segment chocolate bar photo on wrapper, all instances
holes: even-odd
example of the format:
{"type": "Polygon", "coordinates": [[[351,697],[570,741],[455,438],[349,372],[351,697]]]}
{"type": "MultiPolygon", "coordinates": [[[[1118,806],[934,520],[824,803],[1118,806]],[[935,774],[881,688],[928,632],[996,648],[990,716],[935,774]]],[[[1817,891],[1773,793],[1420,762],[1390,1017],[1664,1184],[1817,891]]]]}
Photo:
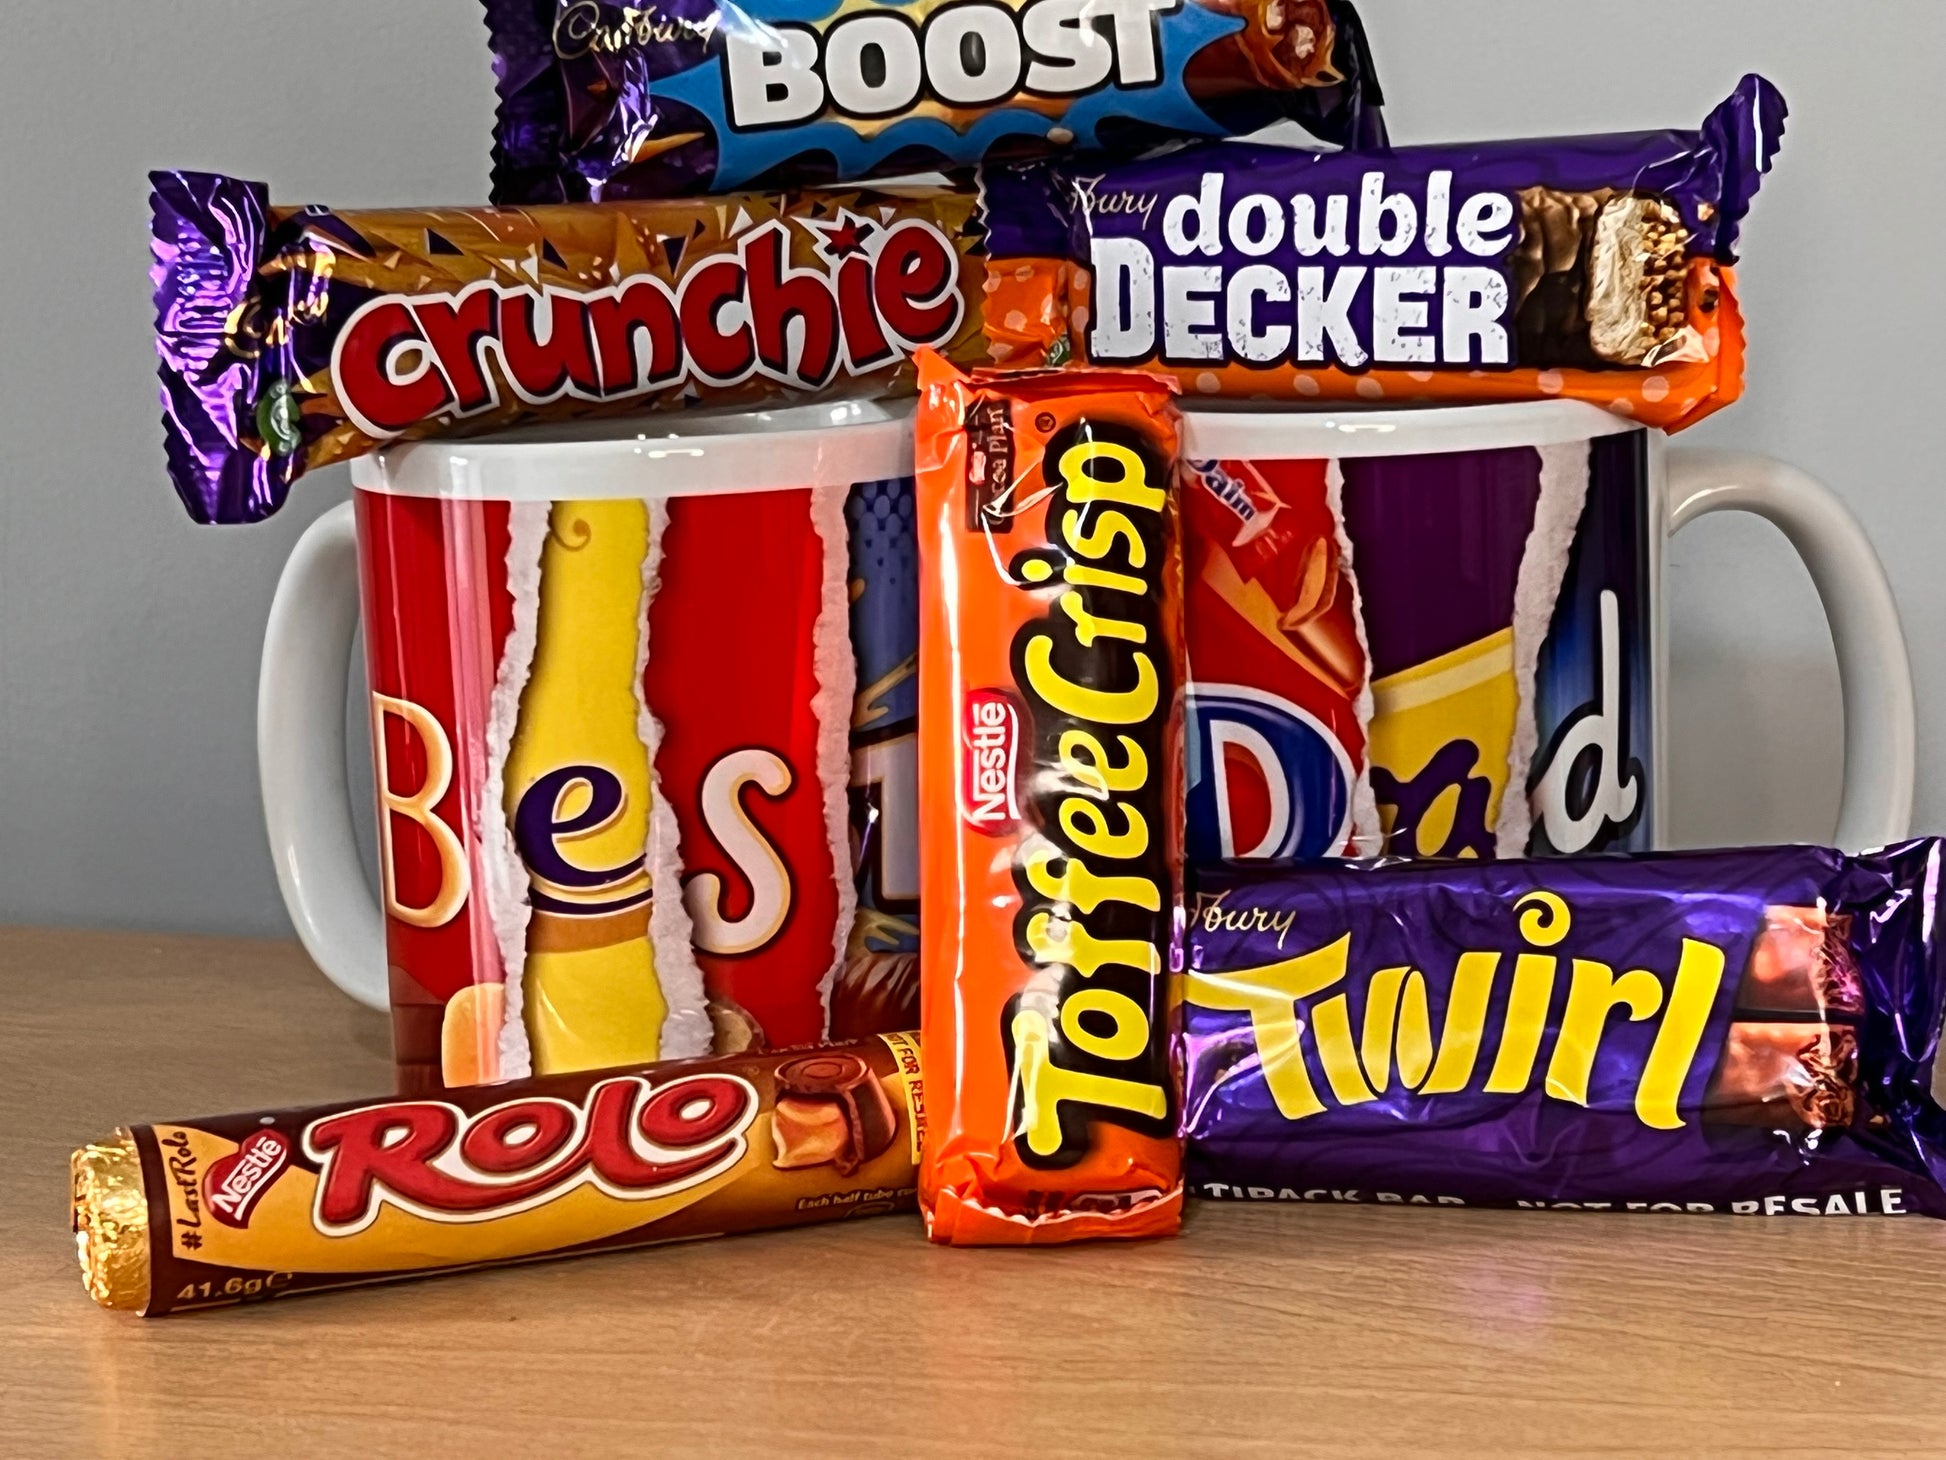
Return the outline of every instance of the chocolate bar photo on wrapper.
{"type": "Polygon", "coordinates": [[[1214,865],[1196,868],[1184,987],[1185,1129],[1190,1190],[1209,1198],[1809,1215],[1946,1215],[1946,1116],[1931,1094],[1946,982],[1935,917],[1946,843],[1929,838],[1858,857],[1807,847],[1474,864],[1343,863],[1296,869],[1214,865]]]}

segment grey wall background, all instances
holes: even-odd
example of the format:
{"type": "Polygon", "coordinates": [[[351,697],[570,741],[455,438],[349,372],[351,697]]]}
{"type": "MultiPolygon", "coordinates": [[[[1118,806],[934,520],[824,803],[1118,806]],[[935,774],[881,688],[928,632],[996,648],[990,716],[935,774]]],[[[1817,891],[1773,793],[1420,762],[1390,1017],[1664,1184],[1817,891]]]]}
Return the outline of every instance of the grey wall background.
{"type": "MultiPolygon", "coordinates": [[[[493,95],[476,0],[104,0],[92,5],[12,5],[0,52],[0,920],[274,934],[288,931],[260,824],[253,723],[258,646],[278,570],[303,527],[349,491],[342,467],[305,478],[281,516],[251,529],[194,528],[163,475],[149,330],[145,171],[196,166],[268,180],[280,200],[378,204],[483,200],[493,95]]],[[[1784,157],[1754,211],[1743,278],[1754,343],[1747,400],[1685,438],[1786,456],[1833,484],[1862,517],[1889,567],[1914,655],[1921,720],[1919,828],[1946,832],[1946,664],[1934,648],[1946,630],[1946,268],[1938,138],[1946,134],[1946,3],[1923,0],[1636,0],[1363,0],[1400,141],[1695,124],[1748,68],[1781,84],[1793,109],[1784,157]]],[[[1686,531],[1671,554],[1675,833],[1687,843],[1828,838],[1835,819],[1842,741],[1835,663],[1807,575],[1767,525],[1717,517],[1686,531]]]]}

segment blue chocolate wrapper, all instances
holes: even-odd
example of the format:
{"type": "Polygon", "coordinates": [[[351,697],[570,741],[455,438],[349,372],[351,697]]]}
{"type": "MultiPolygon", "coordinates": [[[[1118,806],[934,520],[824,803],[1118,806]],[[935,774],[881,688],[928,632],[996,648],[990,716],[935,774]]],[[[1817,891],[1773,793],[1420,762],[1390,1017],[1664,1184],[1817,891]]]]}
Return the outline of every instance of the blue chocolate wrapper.
{"type": "Polygon", "coordinates": [[[837,183],[1097,147],[1126,154],[1171,138],[1235,136],[1288,117],[1332,144],[1373,145],[1383,140],[1378,87],[1360,20],[1347,0],[893,0],[678,0],[652,8],[596,0],[485,0],[500,99],[494,146],[494,201],[512,203],[670,197],[742,188],[837,183]]]}
{"type": "Polygon", "coordinates": [[[1497,863],[1335,864],[1281,871],[1232,865],[1195,869],[1184,987],[1185,1129],[1190,1190],[1208,1198],[1806,1215],[1946,1214],[1946,1115],[1932,1097],[1932,1068],[1946,994],[1936,923],[1943,843],[1930,838],[1859,857],[1808,847],[1497,863]]]}

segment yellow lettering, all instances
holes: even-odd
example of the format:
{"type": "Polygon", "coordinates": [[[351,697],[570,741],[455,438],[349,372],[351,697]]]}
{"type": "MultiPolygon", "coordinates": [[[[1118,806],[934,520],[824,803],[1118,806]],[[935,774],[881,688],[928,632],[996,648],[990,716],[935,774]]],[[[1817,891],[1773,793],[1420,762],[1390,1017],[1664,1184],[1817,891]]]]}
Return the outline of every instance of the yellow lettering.
{"type": "Polygon", "coordinates": [[[1652,1129],[1673,1130],[1685,1124],[1677,1112],[1679,1098],[1717,996],[1725,966],[1724,952],[1717,947],[1686,938],[1663,1020],[1647,1060],[1634,1105],[1639,1119],[1652,1129]]]}
{"type": "Polygon", "coordinates": [[[453,768],[451,742],[435,717],[422,707],[405,699],[372,693],[375,778],[380,805],[378,819],[382,887],[387,913],[412,927],[436,928],[450,921],[464,904],[470,889],[470,871],[463,841],[433,810],[450,787],[453,768]],[[422,907],[407,906],[399,899],[391,820],[394,813],[416,823],[425,831],[435,847],[440,867],[440,884],[431,901],[422,907]],[[426,768],[420,787],[407,795],[392,789],[384,721],[387,715],[397,716],[415,733],[424,749],[426,768]]]}
{"type": "Polygon", "coordinates": [[[1071,562],[1062,572],[1066,582],[1077,587],[1092,587],[1144,597],[1150,590],[1147,583],[1139,577],[1089,567],[1071,562]]]}
{"type": "Polygon", "coordinates": [[[1147,551],[1138,531],[1126,515],[1118,511],[1105,511],[1098,516],[1093,525],[1084,532],[1083,513],[1069,509],[1064,515],[1062,523],[1063,536],[1069,547],[1086,558],[1097,561],[1106,556],[1118,536],[1127,542],[1126,556],[1129,566],[1139,570],[1147,564],[1147,551]]]}
{"type": "Polygon", "coordinates": [[[1299,1003],[1343,981],[1346,974],[1351,939],[1349,933],[1327,947],[1275,964],[1223,972],[1190,971],[1185,980],[1185,999],[1199,1008],[1248,1014],[1265,1083],[1281,1115],[1295,1121],[1324,1111],[1305,1064],[1302,1045],[1303,1026],[1297,1012],[1299,1003]]]}
{"type": "Polygon", "coordinates": [[[1070,501],[1083,504],[1105,501],[1148,512],[1161,512],[1166,500],[1164,489],[1147,485],[1147,473],[1141,457],[1125,446],[1103,440],[1087,440],[1079,443],[1062,454],[1059,467],[1070,501]],[[1113,462],[1121,470],[1115,479],[1105,480],[1095,475],[1092,468],[1101,461],[1113,462]]]}
{"type": "Polygon", "coordinates": [[[1029,1151],[1049,1158],[1061,1151],[1060,1108],[1063,1103],[1080,1103],[1159,1120],[1168,1114],[1167,1091],[1155,1084],[1065,1070],[1052,1060],[1050,1024],[1044,1015],[1032,1009],[1018,1009],[1011,1023],[1016,1071],[1020,1084],[1024,1130],[1029,1151]]]}
{"type": "Polygon", "coordinates": [[[1143,624],[1093,615],[1086,607],[1082,594],[1077,591],[1068,591],[1058,601],[1058,605],[1074,623],[1078,642],[1084,647],[1092,647],[1098,640],[1105,639],[1141,644],[1148,642],[1146,628],[1143,624]]]}
{"type": "Polygon", "coordinates": [[[1119,802],[1109,803],[1121,809],[1125,818],[1125,828],[1119,832],[1110,831],[1103,805],[1084,797],[1070,796],[1062,801],[1058,814],[1059,824],[1070,842],[1084,852],[1111,861],[1135,860],[1147,852],[1150,842],[1146,819],[1136,807],[1119,802]]]}
{"type": "Polygon", "coordinates": [[[1151,1026],[1146,1011],[1126,994],[1098,986],[1079,990],[1064,1000],[1061,1011],[1061,1027],[1067,1038],[1086,1053],[1107,1061],[1122,1062],[1138,1058],[1148,1047],[1151,1026]],[[1115,1032],[1106,1036],[1097,1035],[1084,1026],[1082,1016],[1089,1013],[1099,1014],[1112,1021],[1115,1032]]]}
{"type": "Polygon", "coordinates": [[[1526,894],[1515,903],[1515,911],[1519,913],[1518,926],[1524,940],[1534,947],[1554,947],[1564,940],[1572,925],[1571,909],[1558,894],[1537,890],[1526,894]]]}
{"type": "Polygon", "coordinates": [[[1161,891],[1153,879],[1128,876],[1103,877],[1096,874],[1077,856],[1065,856],[1049,844],[1041,841],[1025,854],[1022,864],[1029,884],[1043,899],[1071,905],[1084,913],[1092,913],[1105,902],[1122,902],[1150,912],[1161,911],[1161,891]],[[1051,870],[1056,860],[1065,864],[1059,876],[1051,870]]]}
{"type": "Polygon", "coordinates": [[[1553,1097],[1586,1106],[1593,1066],[1609,1015],[1618,1007],[1625,1008],[1632,1023],[1652,1017],[1662,1005],[1663,986],[1652,972],[1634,969],[1617,978],[1608,966],[1588,960],[1572,960],[1571,985],[1558,1039],[1547,1071],[1546,1092],[1553,1097]]]}
{"type": "Polygon", "coordinates": [[[1050,913],[1038,912],[1029,919],[1026,933],[1027,943],[1040,964],[1061,964],[1072,968],[1082,977],[1092,977],[1102,966],[1115,965],[1131,967],[1152,977],[1161,973],[1161,956],[1154,944],[1138,939],[1096,939],[1082,923],[1072,919],[1057,919],[1050,913]]]}
{"type": "Polygon", "coordinates": [[[1517,957],[1510,995],[1495,1061],[1484,1089],[1488,1093],[1521,1093],[1528,1088],[1545,1030],[1557,969],[1556,958],[1524,953],[1517,957]]]}
{"type": "Polygon", "coordinates": [[[1430,1024],[1424,977],[1415,970],[1395,966],[1375,973],[1369,987],[1360,1048],[1365,1077],[1374,1091],[1382,1095],[1389,1088],[1395,1050],[1401,1085],[1412,1090],[1424,1079],[1432,1059],[1430,1024]]]}
{"type": "Polygon", "coordinates": [[[1106,749],[1095,735],[1085,730],[1068,730],[1060,735],[1058,751],[1063,770],[1083,784],[1104,792],[1123,792],[1141,790],[1147,784],[1148,764],[1145,752],[1139,742],[1126,735],[1117,735],[1117,740],[1126,757],[1121,767],[1110,764],[1106,749]]]}
{"type": "Polygon", "coordinates": [[[1361,1070],[1352,1033],[1347,997],[1341,993],[1313,1004],[1310,1009],[1314,1038],[1321,1065],[1335,1097],[1343,1106],[1368,1102],[1377,1097],[1361,1070]]]}
{"type": "Polygon", "coordinates": [[[1482,1041],[1484,1027],[1500,954],[1470,951],[1459,958],[1448,998],[1437,1058],[1425,1084],[1416,1088],[1423,1095],[1461,1092],[1472,1078],[1482,1041]]]}
{"type": "Polygon", "coordinates": [[[1074,684],[1052,667],[1052,640],[1047,634],[1036,634],[1027,644],[1024,657],[1028,683],[1039,698],[1056,710],[1080,720],[1112,725],[1135,725],[1145,721],[1157,710],[1160,688],[1157,670],[1146,652],[1133,655],[1137,671],[1137,686],[1125,691],[1105,691],[1074,684]]]}

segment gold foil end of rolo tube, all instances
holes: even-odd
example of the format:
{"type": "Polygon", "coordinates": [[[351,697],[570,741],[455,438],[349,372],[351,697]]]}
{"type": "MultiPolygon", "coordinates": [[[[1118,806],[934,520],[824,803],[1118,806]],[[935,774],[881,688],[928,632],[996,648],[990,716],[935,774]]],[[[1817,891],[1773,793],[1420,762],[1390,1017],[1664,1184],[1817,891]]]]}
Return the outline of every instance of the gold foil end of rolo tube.
{"type": "Polygon", "coordinates": [[[86,1145],[71,1155],[73,1225],[84,1284],[92,1297],[105,1308],[140,1313],[147,1309],[150,1295],[150,1238],[148,1205],[143,1186],[141,1164],[133,1134],[124,1128],[106,1139],[86,1145]]]}

